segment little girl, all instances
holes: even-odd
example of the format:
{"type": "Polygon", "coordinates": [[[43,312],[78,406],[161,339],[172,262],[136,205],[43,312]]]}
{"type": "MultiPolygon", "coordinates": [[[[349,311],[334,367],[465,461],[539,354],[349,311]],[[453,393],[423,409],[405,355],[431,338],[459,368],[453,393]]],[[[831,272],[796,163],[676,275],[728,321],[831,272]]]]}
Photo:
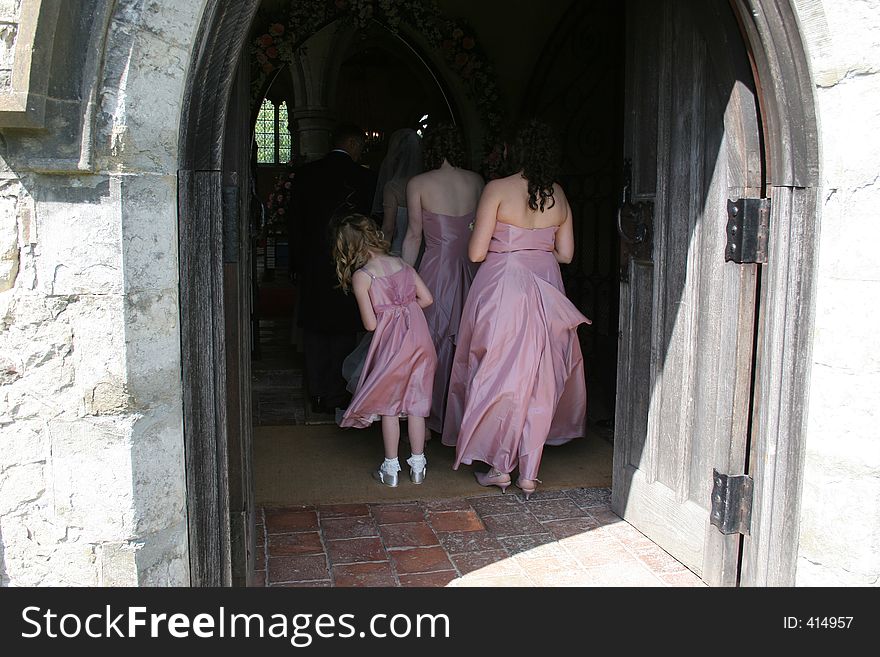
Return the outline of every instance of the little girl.
{"type": "Polygon", "coordinates": [[[333,227],[333,252],[339,284],[346,293],[353,288],[365,329],[374,332],[356,391],[340,422],[340,426],[365,428],[381,416],[385,460],[373,476],[380,483],[393,487],[398,485],[399,415],[408,416],[408,431],[412,454],[408,461],[412,483],[421,484],[424,480],[427,465],[424,455],[425,419],[430,413],[433,383],[437,360],[435,350],[422,309],[433,303],[432,295],[414,269],[399,258],[389,255],[389,243],[385,241],[373,220],[361,215],[353,214],[335,221],[333,227]]]}

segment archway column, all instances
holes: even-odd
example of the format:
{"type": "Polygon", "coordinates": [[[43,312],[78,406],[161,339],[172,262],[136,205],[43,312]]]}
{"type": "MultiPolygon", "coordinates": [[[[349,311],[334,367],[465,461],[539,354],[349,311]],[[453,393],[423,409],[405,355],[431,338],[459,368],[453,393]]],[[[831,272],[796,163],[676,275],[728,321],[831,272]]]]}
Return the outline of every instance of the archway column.
{"type": "Polygon", "coordinates": [[[293,120],[292,133],[296,135],[296,154],[305,162],[320,158],[330,150],[331,144],[331,136],[334,124],[329,108],[323,107],[294,107],[290,115],[293,120]]]}

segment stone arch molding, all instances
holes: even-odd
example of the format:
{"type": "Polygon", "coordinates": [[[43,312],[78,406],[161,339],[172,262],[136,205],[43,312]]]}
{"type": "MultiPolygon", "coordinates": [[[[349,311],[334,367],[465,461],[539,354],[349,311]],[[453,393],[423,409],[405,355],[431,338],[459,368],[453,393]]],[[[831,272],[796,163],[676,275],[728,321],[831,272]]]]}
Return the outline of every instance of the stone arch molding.
{"type": "MultiPolygon", "coordinates": [[[[0,127],[6,139],[6,159],[22,169],[43,173],[117,171],[169,173],[177,171],[179,124],[192,48],[207,0],[183,3],[166,0],[80,0],[76,3],[59,0],[21,0],[22,23],[16,27],[12,88],[17,93],[4,96],[0,85],[0,127]],[[28,98],[28,109],[17,113],[5,110],[14,102],[20,104],[28,98]],[[29,51],[32,44],[33,57],[19,57],[19,50],[29,51]],[[27,17],[33,17],[31,28],[24,32],[27,17]],[[17,80],[26,81],[27,89],[16,87],[17,80]],[[18,74],[29,63],[30,75],[18,74]]],[[[0,30],[4,16],[0,15],[0,30]]]]}
{"type": "MultiPolygon", "coordinates": [[[[760,87],[762,116],[765,122],[765,149],[774,201],[772,242],[775,260],[767,274],[762,332],[767,337],[758,356],[761,397],[755,432],[755,449],[764,454],[784,454],[781,460],[771,459],[756,471],[756,498],[761,508],[757,530],[748,538],[743,581],[756,584],[792,584],[797,543],[797,518],[804,456],[803,441],[806,410],[801,392],[807,388],[807,368],[815,291],[816,233],[817,229],[816,200],[819,157],[815,105],[807,56],[799,29],[797,10],[789,0],[733,0],[760,87]]],[[[181,120],[181,171],[210,170],[220,172],[226,103],[241,45],[257,5],[256,0],[208,0],[189,76],[188,101],[181,120]]],[[[216,372],[209,354],[223,352],[215,327],[222,326],[222,314],[215,303],[185,304],[182,309],[184,362],[192,364],[184,373],[184,393],[189,413],[200,419],[187,423],[187,443],[209,455],[216,454],[223,428],[209,422],[199,425],[221,406],[224,374],[216,372]]],[[[181,226],[215,246],[213,255],[182,240],[180,252],[193,251],[192,258],[181,259],[181,294],[205,295],[218,257],[220,177],[194,182],[191,189],[181,189],[181,226]]],[[[191,557],[195,583],[221,582],[223,574],[213,572],[208,560],[222,548],[210,534],[221,527],[203,525],[197,541],[191,524],[191,557]]],[[[221,483],[210,469],[215,463],[212,456],[203,462],[189,462],[189,481],[214,491],[221,483]]],[[[201,510],[217,516],[220,495],[201,510]]],[[[190,512],[197,510],[191,495],[190,512]]]]}

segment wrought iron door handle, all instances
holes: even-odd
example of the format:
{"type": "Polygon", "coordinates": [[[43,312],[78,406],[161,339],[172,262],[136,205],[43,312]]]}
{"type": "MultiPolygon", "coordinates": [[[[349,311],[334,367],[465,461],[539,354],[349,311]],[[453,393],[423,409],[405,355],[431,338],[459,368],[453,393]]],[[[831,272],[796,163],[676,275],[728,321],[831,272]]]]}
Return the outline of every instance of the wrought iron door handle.
{"type": "Polygon", "coordinates": [[[630,244],[640,244],[645,241],[647,234],[647,226],[643,223],[636,223],[636,234],[633,236],[628,235],[623,226],[623,213],[625,209],[634,215],[640,214],[641,204],[632,205],[627,199],[627,192],[628,186],[624,186],[623,199],[617,210],[617,230],[620,237],[626,242],[630,244]]]}

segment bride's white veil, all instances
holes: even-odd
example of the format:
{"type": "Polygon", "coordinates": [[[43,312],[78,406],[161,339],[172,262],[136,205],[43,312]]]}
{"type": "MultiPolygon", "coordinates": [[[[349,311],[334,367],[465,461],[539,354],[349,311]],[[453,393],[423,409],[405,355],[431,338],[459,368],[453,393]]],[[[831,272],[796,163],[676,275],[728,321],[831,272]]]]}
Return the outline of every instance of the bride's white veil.
{"type": "Polygon", "coordinates": [[[414,129],[405,128],[394,131],[389,139],[388,150],[379,170],[376,189],[372,209],[374,215],[383,216],[383,195],[386,183],[393,180],[399,180],[404,187],[409,179],[423,171],[423,162],[421,138],[414,129]]]}

